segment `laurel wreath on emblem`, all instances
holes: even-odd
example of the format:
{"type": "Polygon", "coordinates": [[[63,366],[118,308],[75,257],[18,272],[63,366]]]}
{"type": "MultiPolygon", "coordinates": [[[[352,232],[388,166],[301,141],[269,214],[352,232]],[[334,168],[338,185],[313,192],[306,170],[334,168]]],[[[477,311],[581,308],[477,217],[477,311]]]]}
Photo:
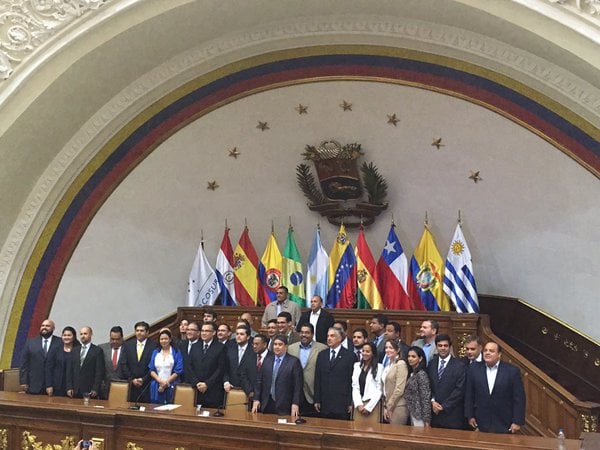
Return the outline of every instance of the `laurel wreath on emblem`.
{"type": "Polygon", "coordinates": [[[304,195],[309,201],[309,209],[317,211],[326,216],[331,223],[344,223],[356,227],[357,223],[351,224],[344,220],[352,216],[361,218],[361,224],[364,217],[366,224],[373,223],[374,217],[387,208],[388,204],[386,200],[388,185],[373,162],[364,162],[358,167],[358,160],[364,153],[359,143],[353,143],[342,146],[338,141],[330,140],[321,143],[318,147],[307,145],[302,155],[305,160],[313,161],[318,175],[318,182],[307,163],[301,163],[296,168],[296,176],[298,184],[304,195]],[[361,200],[365,191],[367,195],[367,201],[361,200]]]}

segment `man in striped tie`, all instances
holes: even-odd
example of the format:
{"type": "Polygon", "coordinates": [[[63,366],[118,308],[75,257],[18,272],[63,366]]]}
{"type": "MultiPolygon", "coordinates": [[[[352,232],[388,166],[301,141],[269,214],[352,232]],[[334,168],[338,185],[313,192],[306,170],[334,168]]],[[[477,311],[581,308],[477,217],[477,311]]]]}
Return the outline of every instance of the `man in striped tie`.
{"type": "Polygon", "coordinates": [[[452,340],[447,334],[438,334],[435,339],[437,354],[433,356],[427,368],[430,381],[432,396],[432,413],[431,427],[458,429],[465,429],[467,424],[464,415],[464,400],[466,385],[466,367],[463,362],[454,357],[451,353],[452,340]]]}

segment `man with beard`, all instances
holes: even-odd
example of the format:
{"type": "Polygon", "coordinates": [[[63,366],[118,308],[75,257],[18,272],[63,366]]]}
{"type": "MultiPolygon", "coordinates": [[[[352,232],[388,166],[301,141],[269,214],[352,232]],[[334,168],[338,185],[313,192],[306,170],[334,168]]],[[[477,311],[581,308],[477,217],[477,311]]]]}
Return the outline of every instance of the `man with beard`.
{"type": "Polygon", "coordinates": [[[304,382],[303,393],[301,397],[300,410],[302,416],[315,416],[314,401],[314,382],[317,356],[323,350],[327,349],[326,345],[314,340],[314,329],[311,323],[306,322],[301,325],[300,332],[300,341],[289,345],[288,350],[289,354],[299,359],[303,369],[303,378],[304,382]]]}
{"type": "Polygon", "coordinates": [[[356,357],[356,361],[362,361],[362,348],[364,344],[368,341],[368,331],[364,328],[359,328],[354,330],[352,337],[353,350],[356,357]]]}
{"type": "Polygon", "coordinates": [[[41,323],[39,336],[32,338],[27,341],[23,351],[22,360],[20,368],[20,385],[22,391],[32,394],[42,394],[53,395],[53,384],[52,375],[54,371],[54,364],[59,351],[62,350],[62,342],[60,338],[53,335],[55,325],[52,320],[46,319],[41,323]]]}
{"type": "Polygon", "coordinates": [[[439,331],[439,323],[435,320],[429,319],[423,321],[420,328],[420,338],[412,342],[411,346],[417,346],[422,348],[425,354],[427,365],[434,355],[437,354],[437,349],[435,343],[435,339],[439,331]]]}

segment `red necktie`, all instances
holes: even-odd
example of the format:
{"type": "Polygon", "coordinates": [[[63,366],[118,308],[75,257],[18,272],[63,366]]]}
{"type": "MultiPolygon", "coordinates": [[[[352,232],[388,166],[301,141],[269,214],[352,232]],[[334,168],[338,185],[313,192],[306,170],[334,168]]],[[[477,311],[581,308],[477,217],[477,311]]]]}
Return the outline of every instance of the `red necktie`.
{"type": "Polygon", "coordinates": [[[262,366],[261,355],[262,354],[258,354],[257,357],[257,369],[260,370],[262,366]]]}
{"type": "Polygon", "coordinates": [[[113,349],[112,361],[113,369],[115,369],[117,368],[118,356],[118,351],[117,349],[113,349]]]}

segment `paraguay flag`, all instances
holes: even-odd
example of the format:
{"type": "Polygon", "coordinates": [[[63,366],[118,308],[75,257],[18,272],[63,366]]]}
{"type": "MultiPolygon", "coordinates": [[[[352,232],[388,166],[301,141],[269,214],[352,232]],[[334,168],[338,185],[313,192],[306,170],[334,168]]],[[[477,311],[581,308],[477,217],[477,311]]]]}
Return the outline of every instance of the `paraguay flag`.
{"type": "Polygon", "coordinates": [[[229,228],[226,227],[220,248],[217,257],[215,269],[221,292],[221,304],[225,306],[236,306],[237,302],[235,293],[235,289],[233,265],[233,252],[229,236],[229,228]]]}

